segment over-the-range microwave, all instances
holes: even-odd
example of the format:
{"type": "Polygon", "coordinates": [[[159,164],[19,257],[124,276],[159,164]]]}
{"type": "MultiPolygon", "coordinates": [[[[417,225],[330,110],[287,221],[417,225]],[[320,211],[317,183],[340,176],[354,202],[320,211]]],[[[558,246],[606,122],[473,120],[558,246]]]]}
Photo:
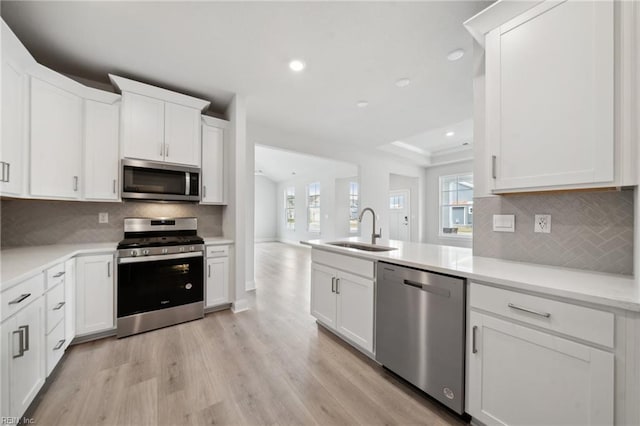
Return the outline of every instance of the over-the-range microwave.
{"type": "Polygon", "coordinates": [[[200,169],[192,167],[142,160],[124,159],[122,163],[122,199],[156,200],[165,201],[200,201],[200,169]]]}

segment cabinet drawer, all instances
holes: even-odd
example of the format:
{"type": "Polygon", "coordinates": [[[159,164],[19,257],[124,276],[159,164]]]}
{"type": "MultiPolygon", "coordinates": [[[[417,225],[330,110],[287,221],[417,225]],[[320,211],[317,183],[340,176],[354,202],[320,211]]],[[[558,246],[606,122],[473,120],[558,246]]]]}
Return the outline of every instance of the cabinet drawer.
{"type": "Polygon", "coordinates": [[[374,262],[369,260],[361,259],[316,249],[312,249],[312,262],[322,264],[354,274],[369,278],[374,278],[374,262]]]}
{"type": "Polygon", "coordinates": [[[49,289],[64,281],[64,277],[65,273],[64,262],[48,269],[45,273],[46,275],[46,289],[49,289]]]}
{"type": "Polygon", "coordinates": [[[614,314],[602,311],[539,297],[475,283],[471,283],[470,306],[540,327],[612,348],[614,344],[614,314]]]}
{"type": "Polygon", "coordinates": [[[228,257],[229,247],[227,246],[207,246],[206,249],[206,258],[224,257],[228,257]]]}
{"type": "Polygon", "coordinates": [[[47,376],[49,376],[51,372],[55,367],[62,357],[64,353],[65,344],[65,331],[64,322],[60,322],[46,338],[47,343],[46,346],[46,362],[47,376]]]}
{"type": "Polygon", "coordinates": [[[64,317],[66,308],[65,303],[65,287],[63,283],[50,290],[46,295],[46,333],[49,334],[54,327],[57,326],[64,317]]]}
{"type": "Polygon", "coordinates": [[[39,274],[1,293],[0,296],[2,309],[1,310],[1,316],[2,320],[7,318],[24,307],[34,300],[41,296],[44,289],[44,274],[39,274]]]}

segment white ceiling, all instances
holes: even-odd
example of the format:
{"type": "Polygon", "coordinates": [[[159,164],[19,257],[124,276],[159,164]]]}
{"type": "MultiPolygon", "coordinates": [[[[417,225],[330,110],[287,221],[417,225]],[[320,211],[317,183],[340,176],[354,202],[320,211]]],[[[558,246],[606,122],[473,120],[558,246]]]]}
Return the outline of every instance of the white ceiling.
{"type": "Polygon", "coordinates": [[[265,176],[276,182],[280,182],[295,178],[306,178],[317,179],[322,176],[329,175],[338,178],[345,178],[358,176],[358,167],[353,164],[331,160],[315,156],[307,155],[279,149],[272,148],[260,145],[256,145],[255,150],[255,174],[265,176]]]}
{"type": "Polygon", "coordinates": [[[371,149],[399,140],[408,141],[431,130],[447,128],[472,118],[472,40],[461,23],[489,4],[482,1],[397,2],[61,2],[2,1],[1,12],[3,18],[40,62],[61,72],[105,82],[110,72],[212,100],[215,110],[223,111],[234,92],[247,96],[248,120],[307,134],[319,139],[371,149]],[[286,66],[291,58],[302,58],[308,64],[303,73],[295,74],[286,66]],[[446,54],[460,47],[467,53],[460,61],[448,62],[446,54]],[[409,87],[397,88],[393,82],[404,77],[412,79],[409,87]],[[355,107],[358,100],[368,100],[367,108],[355,107]]]}

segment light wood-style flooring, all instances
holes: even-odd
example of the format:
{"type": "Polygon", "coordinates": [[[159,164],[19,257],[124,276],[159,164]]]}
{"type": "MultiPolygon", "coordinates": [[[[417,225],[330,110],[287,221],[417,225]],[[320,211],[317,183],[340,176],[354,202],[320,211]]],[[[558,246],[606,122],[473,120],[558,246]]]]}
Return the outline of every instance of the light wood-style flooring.
{"type": "Polygon", "coordinates": [[[109,338],[70,347],[46,391],[41,394],[38,405],[30,414],[39,425],[212,425],[216,424],[343,425],[376,425],[407,424],[438,425],[465,423],[316,324],[309,312],[309,249],[278,243],[256,244],[256,289],[250,310],[235,315],[228,310],[210,314],[203,319],[122,339],[109,338]]]}

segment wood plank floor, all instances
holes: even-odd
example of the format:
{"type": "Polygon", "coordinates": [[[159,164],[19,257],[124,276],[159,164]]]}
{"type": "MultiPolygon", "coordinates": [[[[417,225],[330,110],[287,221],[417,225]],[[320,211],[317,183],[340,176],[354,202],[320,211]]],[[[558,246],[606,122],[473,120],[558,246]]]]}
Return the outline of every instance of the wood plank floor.
{"type": "Polygon", "coordinates": [[[393,424],[456,425],[465,423],[316,324],[309,314],[309,249],[277,243],[256,244],[256,292],[251,295],[251,310],[234,315],[228,310],[210,314],[203,319],[122,339],[108,338],[71,347],[31,415],[39,425],[202,425],[206,424],[353,425],[389,425],[393,424]]]}

